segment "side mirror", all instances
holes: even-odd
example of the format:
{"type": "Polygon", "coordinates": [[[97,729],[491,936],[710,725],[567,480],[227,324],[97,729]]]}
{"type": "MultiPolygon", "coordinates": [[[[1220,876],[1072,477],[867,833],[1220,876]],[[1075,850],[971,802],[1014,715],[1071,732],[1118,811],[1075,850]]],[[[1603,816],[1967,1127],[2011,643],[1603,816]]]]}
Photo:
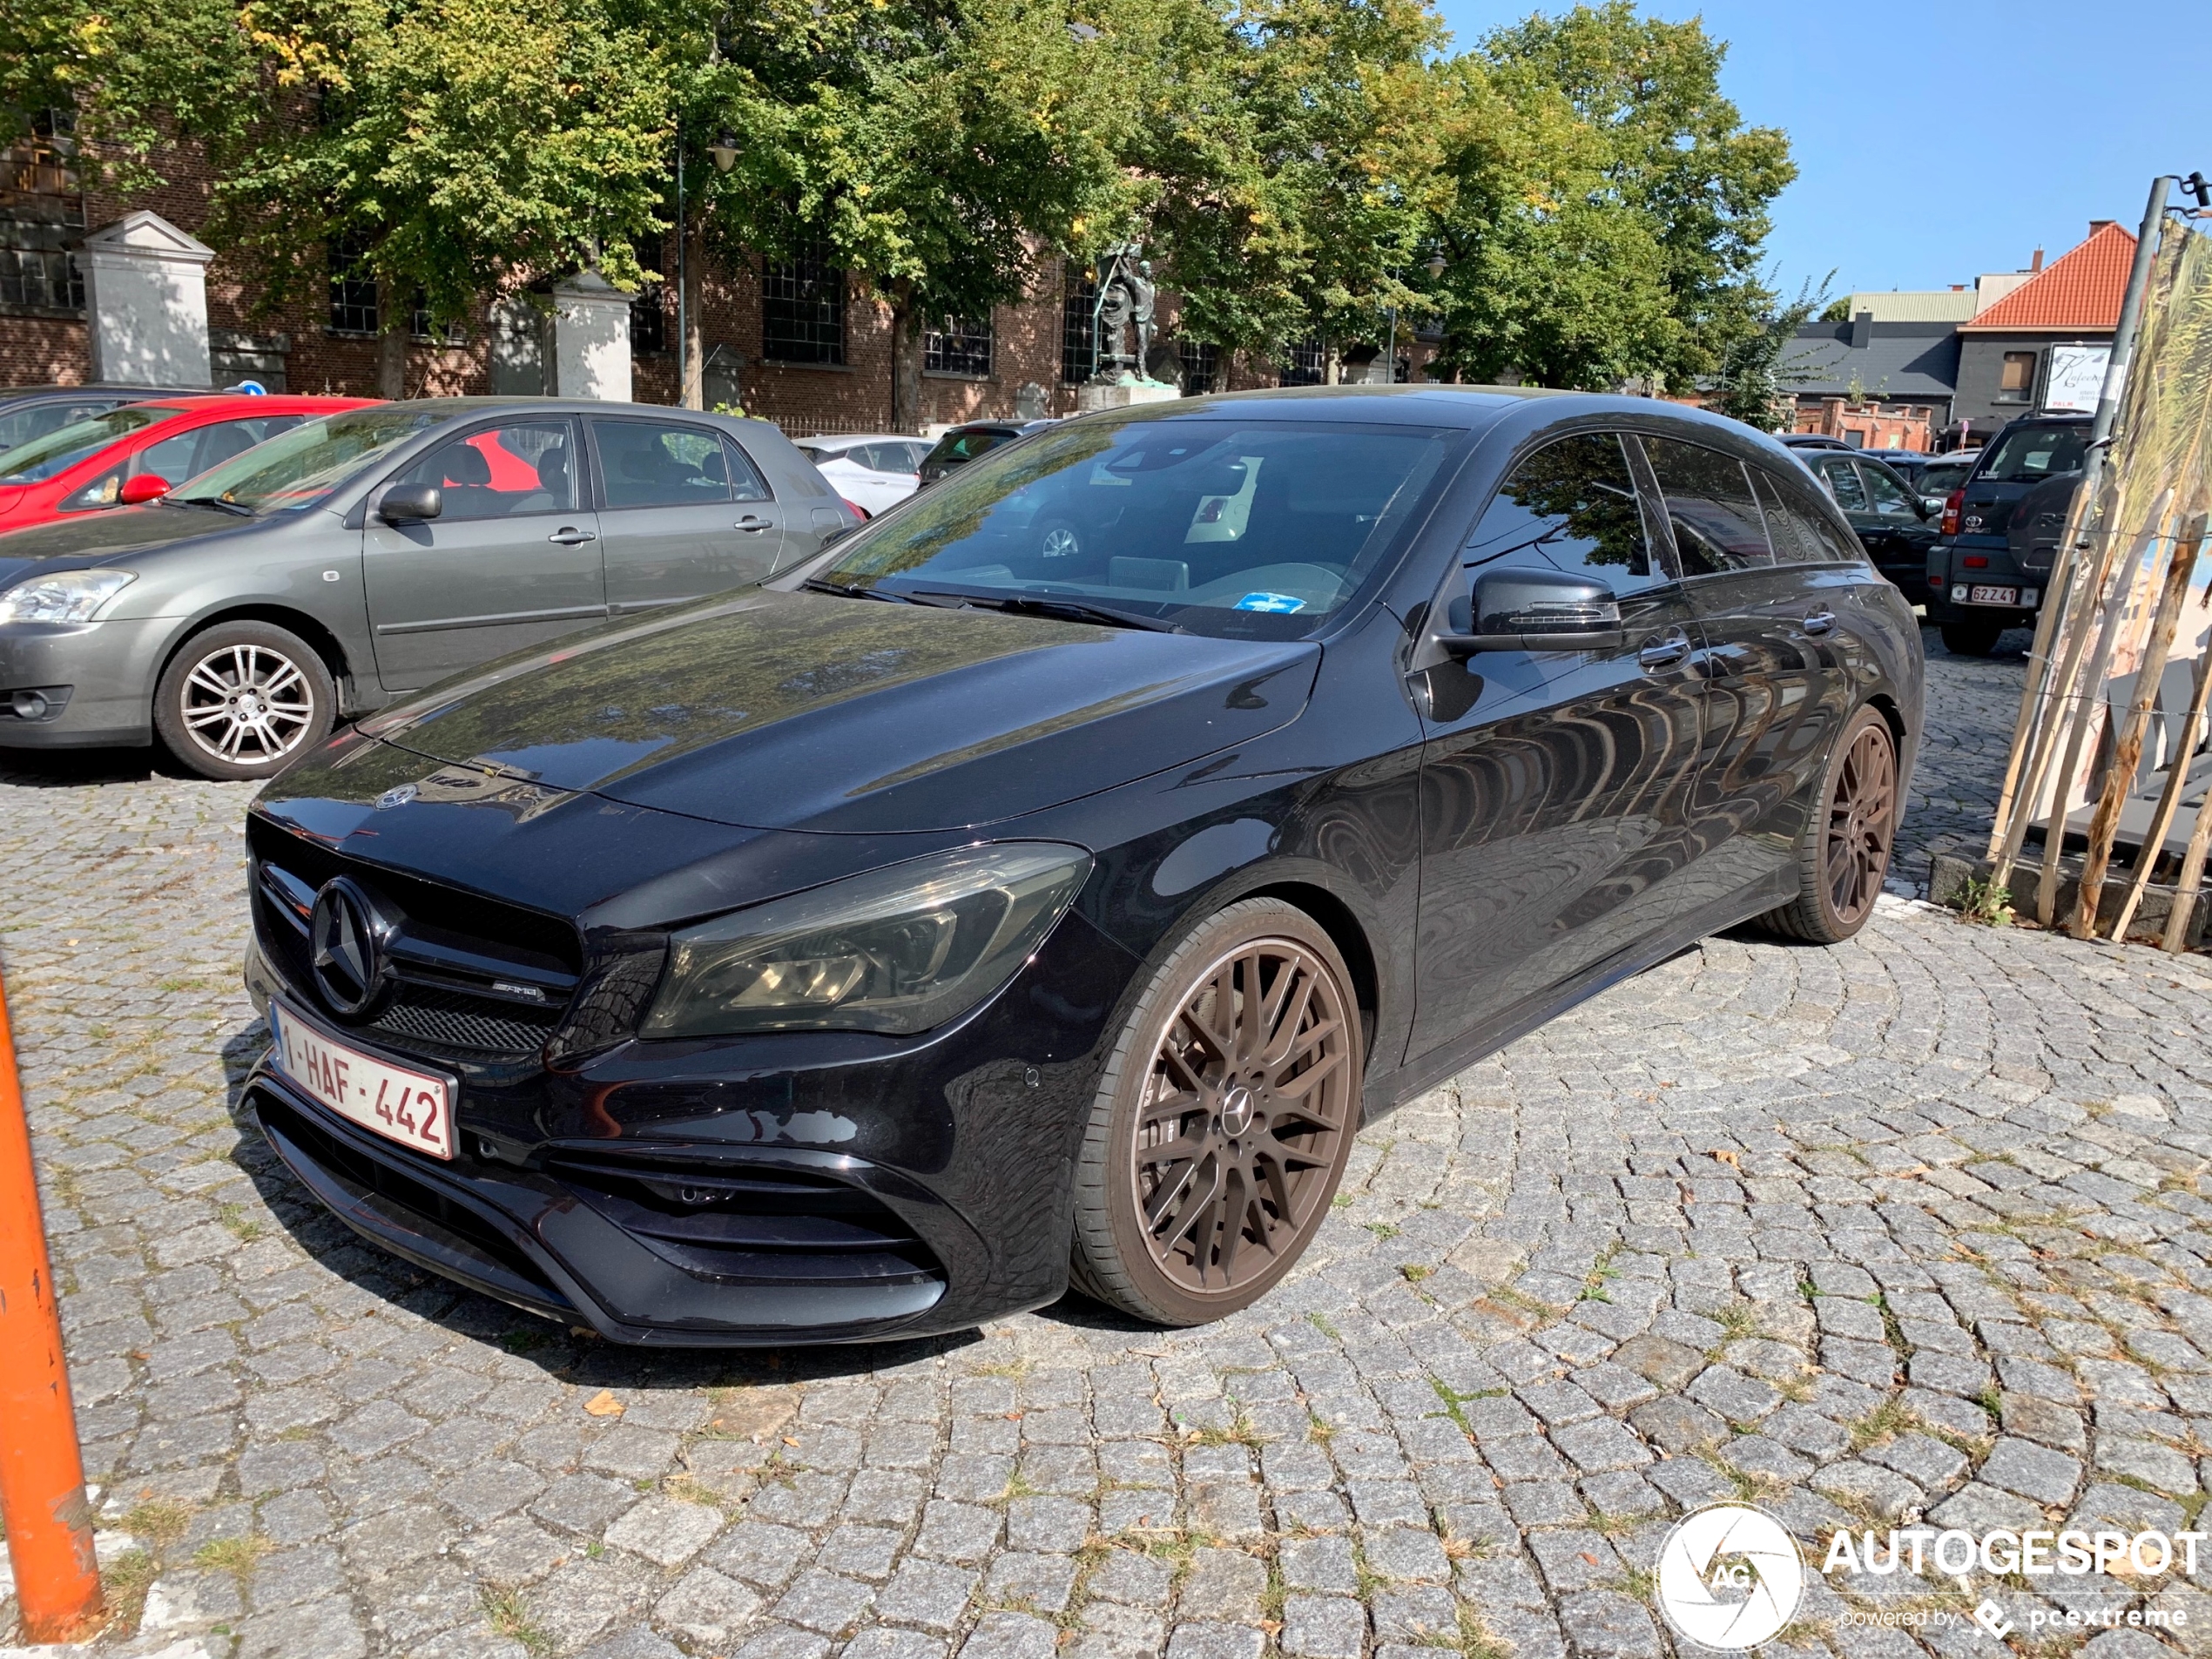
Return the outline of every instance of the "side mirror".
{"type": "Polygon", "coordinates": [[[172,486],[168,480],[154,474],[141,473],[123,482],[118,499],[120,505],[140,504],[158,500],[170,492],[172,486]]]}
{"type": "Polygon", "coordinates": [[[1488,570],[1477,577],[1467,599],[1455,598],[1447,609],[1447,631],[1438,641],[1451,654],[1462,657],[1491,651],[1582,651],[1619,649],[1626,639],[1618,603],[1608,585],[1588,577],[1535,567],[1488,570]]]}
{"type": "Polygon", "coordinates": [[[388,523],[431,520],[441,516],[442,509],[442,490],[438,487],[427,485],[395,485],[386,489],[379,502],[376,515],[388,523]]]}

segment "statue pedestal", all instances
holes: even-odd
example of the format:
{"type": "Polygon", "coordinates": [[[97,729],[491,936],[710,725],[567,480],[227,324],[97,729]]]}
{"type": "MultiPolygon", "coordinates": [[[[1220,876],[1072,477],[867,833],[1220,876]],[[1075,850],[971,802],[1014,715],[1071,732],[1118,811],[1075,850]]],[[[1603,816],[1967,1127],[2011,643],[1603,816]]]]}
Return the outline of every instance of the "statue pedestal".
{"type": "Polygon", "coordinates": [[[1077,388],[1077,412],[1086,413],[1177,399],[1182,395],[1178,388],[1166,383],[1149,381],[1124,380],[1112,383],[1085,383],[1077,388]]]}

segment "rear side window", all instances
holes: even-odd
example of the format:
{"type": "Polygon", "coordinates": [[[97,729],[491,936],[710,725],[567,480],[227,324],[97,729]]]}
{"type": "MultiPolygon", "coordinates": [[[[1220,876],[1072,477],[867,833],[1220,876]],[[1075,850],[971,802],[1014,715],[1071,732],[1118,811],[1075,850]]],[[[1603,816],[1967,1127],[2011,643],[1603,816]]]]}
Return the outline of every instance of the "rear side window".
{"type": "Polygon", "coordinates": [[[604,475],[606,503],[611,509],[726,503],[732,499],[725,449],[718,434],[697,428],[649,421],[594,420],[592,424],[604,475]]]}
{"type": "Polygon", "coordinates": [[[1768,565],[1774,559],[1744,465],[1730,455],[1676,439],[1646,437],[1643,442],[1660,484],[1686,577],[1768,565]]]}
{"type": "Polygon", "coordinates": [[[1462,554],[1468,569],[1494,563],[1548,564],[1569,573],[1591,575],[1624,593],[1670,579],[1654,559],[1633,479],[1619,437],[1610,434],[1583,434],[1554,442],[1524,457],[1507,477],[1479,522],[1462,554]]]}
{"type": "Polygon", "coordinates": [[[723,442],[735,500],[745,502],[763,502],[772,500],[772,495],[759,471],[740,447],[725,436],[723,442]]]}
{"type": "Polygon", "coordinates": [[[940,462],[964,462],[970,461],[1009,441],[1010,435],[1000,431],[981,430],[978,431],[956,431],[946,434],[931,453],[930,459],[940,462]]]}
{"type": "Polygon", "coordinates": [[[0,415],[0,455],[68,426],[118,406],[119,400],[108,398],[78,401],[53,401],[30,403],[0,415]]]}
{"type": "Polygon", "coordinates": [[[241,419],[215,423],[156,442],[140,455],[138,471],[179,483],[241,454],[266,439],[300,425],[304,417],[296,415],[241,419]]]}
{"type": "Polygon", "coordinates": [[[2015,427],[2004,433],[1975,475],[1975,482],[2037,482],[2056,474],[2080,470],[2089,430],[2087,422],[2059,427],[2015,427]]]}
{"type": "Polygon", "coordinates": [[[1755,467],[1750,469],[1776,558],[1785,563],[1836,563],[1856,556],[1844,550],[1824,519],[1806,506],[1792,500],[1787,485],[1767,470],[1755,467]]]}

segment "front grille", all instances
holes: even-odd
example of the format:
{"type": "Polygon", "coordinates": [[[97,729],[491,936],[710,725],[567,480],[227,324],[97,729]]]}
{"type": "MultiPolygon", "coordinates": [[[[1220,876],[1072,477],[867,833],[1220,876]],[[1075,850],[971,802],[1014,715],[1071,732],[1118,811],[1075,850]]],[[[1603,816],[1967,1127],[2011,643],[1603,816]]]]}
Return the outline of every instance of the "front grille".
{"type": "Polygon", "coordinates": [[[440,1062],[511,1063],[537,1058],[558,1028],[577,987],[583,952],[574,927],[556,918],[363,863],[293,836],[256,816],[249,818],[256,932],[273,968],[311,1007],[334,1016],[318,993],[311,962],[311,918],[317,892],[338,874],[350,875],[374,896],[395,928],[385,951],[391,983],[361,1028],[389,1046],[440,1062]]]}
{"type": "Polygon", "coordinates": [[[538,1050],[558,1024],[559,1009],[525,1010],[468,995],[402,983],[390,1001],[367,1027],[402,1047],[418,1047],[493,1055],[519,1055],[538,1050]]]}
{"type": "Polygon", "coordinates": [[[547,1169],[594,1210],[664,1258],[694,1275],[725,1282],[816,1287],[886,1286],[942,1282],[943,1271],[926,1244],[891,1209],[873,1196],[833,1177],[765,1164],[697,1166],[556,1155],[548,1159],[547,1169]]]}

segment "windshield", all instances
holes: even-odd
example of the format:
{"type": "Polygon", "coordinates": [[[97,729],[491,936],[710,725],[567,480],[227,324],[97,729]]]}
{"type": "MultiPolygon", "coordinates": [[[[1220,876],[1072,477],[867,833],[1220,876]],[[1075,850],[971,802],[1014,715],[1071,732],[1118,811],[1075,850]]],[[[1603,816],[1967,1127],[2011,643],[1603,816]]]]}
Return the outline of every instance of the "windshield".
{"type": "Polygon", "coordinates": [[[0,455],[0,484],[27,484],[51,478],[125,436],[184,413],[182,409],[132,405],[83,419],[0,455]]]}
{"type": "Polygon", "coordinates": [[[893,595],[949,595],[1011,605],[1073,603],[1150,623],[1224,637],[1302,637],[1344,605],[1413,521],[1459,433],[1423,428],[1239,421],[1231,418],[1079,422],[961,469],[899,513],[840,545],[835,565],[817,581],[893,595]]]}
{"type": "Polygon", "coordinates": [[[2086,422],[2059,426],[2018,428],[2007,432],[1998,442],[1976,476],[1976,482],[2035,482],[2055,474],[2079,471],[2090,428],[2086,422]]]}
{"type": "Polygon", "coordinates": [[[307,422],[199,475],[171,500],[188,504],[213,502],[259,515],[307,509],[367,464],[448,417],[447,413],[388,406],[350,411],[307,422]]]}
{"type": "Polygon", "coordinates": [[[1010,442],[1018,435],[1002,430],[957,430],[945,435],[929,453],[928,460],[947,462],[965,462],[978,458],[988,451],[1010,442]]]}

